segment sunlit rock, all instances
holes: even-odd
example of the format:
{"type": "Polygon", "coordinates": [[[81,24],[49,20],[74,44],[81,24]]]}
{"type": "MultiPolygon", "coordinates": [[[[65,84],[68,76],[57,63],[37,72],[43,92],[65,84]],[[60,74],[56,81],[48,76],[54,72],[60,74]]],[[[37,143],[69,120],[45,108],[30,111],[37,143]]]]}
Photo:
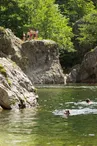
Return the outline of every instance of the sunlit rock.
{"type": "Polygon", "coordinates": [[[41,40],[43,41],[37,40],[31,40],[33,41],[28,41],[22,44],[23,58],[24,56],[26,61],[24,66],[22,66],[23,69],[28,76],[32,81],[35,84],[63,84],[65,83],[64,78],[65,80],[64,76],[63,71],[60,64],[59,59],[58,45],[53,41],[49,40],[41,40]]]}
{"type": "Polygon", "coordinates": [[[34,87],[31,82],[28,78],[18,66],[13,62],[12,61],[5,58],[0,58],[0,106],[5,109],[20,108],[30,107],[36,105],[37,101],[36,89],[34,87]]]}
{"type": "Polygon", "coordinates": [[[35,40],[27,41],[23,43],[23,41],[16,37],[10,29],[5,29],[1,27],[0,28],[0,104],[4,109],[21,108],[30,107],[36,105],[37,105],[37,98],[38,98],[35,87],[34,88],[33,84],[66,84],[66,79],[64,76],[63,71],[60,64],[59,59],[58,45],[53,41],[49,40],[44,40],[38,41],[40,40],[35,40]]]}
{"type": "Polygon", "coordinates": [[[59,56],[58,45],[54,41],[48,40],[33,40],[24,42],[24,43],[12,33],[12,31],[8,29],[7,28],[1,36],[0,44],[1,42],[0,48],[2,56],[6,56],[12,60],[24,71],[34,84],[62,84],[66,83],[66,81],[64,77],[63,71],[60,64],[59,60],[59,56]]]}

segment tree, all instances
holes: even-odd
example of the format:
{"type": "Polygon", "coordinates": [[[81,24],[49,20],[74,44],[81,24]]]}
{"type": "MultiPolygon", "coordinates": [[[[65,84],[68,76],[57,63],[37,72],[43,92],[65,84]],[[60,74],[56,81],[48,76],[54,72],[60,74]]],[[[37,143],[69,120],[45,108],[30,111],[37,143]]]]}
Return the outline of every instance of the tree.
{"type": "Polygon", "coordinates": [[[83,17],[85,15],[89,13],[91,13],[92,9],[93,11],[95,7],[93,2],[91,0],[85,1],[87,0],[62,0],[61,2],[58,0],[55,1],[59,3],[59,6],[62,12],[62,14],[66,15],[69,19],[70,17],[70,22],[71,24],[83,17]]]}
{"type": "Polygon", "coordinates": [[[97,0],[92,0],[94,4],[94,5],[97,9],[97,0]]]}
{"type": "Polygon", "coordinates": [[[80,31],[78,39],[82,45],[83,43],[84,47],[86,45],[90,45],[92,47],[96,45],[97,45],[97,10],[95,10],[95,11],[90,14],[89,14],[85,16],[84,15],[83,21],[84,23],[80,25],[79,29],[80,31]]]}
{"type": "Polygon", "coordinates": [[[31,14],[32,18],[32,26],[38,29],[39,30],[39,34],[42,38],[47,39],[51,39],[55,41],[63,47],[68,50],[69,48],[69,50],[73,50],[73,45],[71,41],[72,36],[73,37],[72,29],[69,25],[68,27],[68,19],[64,16],[61,14],[60,13],[59,8],[58,10],[58,5],[54,4],[55,1],[53,0],[43,0],[45,1],[41,0],[38,0],[38,4],[36,6],[36,0],[33,0],[33,9],[34,9],[31,14]]]}
{"type": "Polygon", "coordinates": [[[12,29],[19,38],[21,36],[23,32],[25,32],[31,27],[35,28],[39,30],[39,36],[42,38],[47,39],[51,39],[57,42],[61,47],[66,49],[73,50],[73,44],[71,40],[72,36],[73,36],[72,29],[69,25],[68,27],[68,19],[60,13],[59,9],[57,4],[55,4],[55,0],[33,0],[10,0],[10,3],[9,0],[1,0],[0,3],[0,25],[4,27],[6,27],[12,29]]]}
{"type": "Polygon", "coordinates": [[[10,0],[10,3],[9,0],[5,0],[3,1],[1,0],[0,3],[0,26],[4,26],[3,27],[12,29],[12,31],[17,35],[19,31],[20,33],[21,27],[22,29],[23,23],[21,16],[20,18],[21,10],[18,5],[18,3],[14,0],[10,0]]]}

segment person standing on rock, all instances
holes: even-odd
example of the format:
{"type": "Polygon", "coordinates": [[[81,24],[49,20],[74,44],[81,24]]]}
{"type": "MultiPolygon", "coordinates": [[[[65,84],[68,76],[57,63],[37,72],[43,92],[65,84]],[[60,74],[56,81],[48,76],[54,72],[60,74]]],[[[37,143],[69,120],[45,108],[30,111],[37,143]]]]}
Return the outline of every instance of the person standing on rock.
{"type": "Polygon", "coordinates": [[[31,30],[30,28],[28,32],[27,33],[27,40],[37,39],[38,37],[38,30],[35,30],[33,27],[31,30]]]}
{"type": "Polygon", "coordinates": [[[26,35],[27,34],[23,33],[23,37],[22,40],[25,41],[26,41],[26,35]]]}
{"type": "Polygon", "coordinates": [[[30,40],[30,29],[27,33],[27,40],[30,40]]]}
{"type": "Polygon", "coordinates": [[[38,30],[35,29],[35,33],[34,31],[35,35],[34,33],[34,39],[38,39],[38,30]]]}
{"type": "Polygon", "coordinates": [[[34,33],[33,29],[30,29],[29,32],[29,40],[32,40],[34,35],[34,33]]]}

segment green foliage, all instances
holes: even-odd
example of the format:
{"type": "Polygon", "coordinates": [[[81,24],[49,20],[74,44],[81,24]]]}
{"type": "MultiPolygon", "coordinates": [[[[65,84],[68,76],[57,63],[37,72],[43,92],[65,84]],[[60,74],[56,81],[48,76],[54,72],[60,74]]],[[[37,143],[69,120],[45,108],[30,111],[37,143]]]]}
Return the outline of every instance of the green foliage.
{"type": "Polygon", "coordinates": [[[10,87],[12,84],[11,80],[7,79],[9,78],[6,78],[7,82],[9,85],[10,87]]]}
{"type": "Polygon", "coordinates": [[[36,0],[30,1],[27,0],[26,3],[27,9],[28,7],[28,11],[30,18],[29,16],[28,25],[27,22],[24,26],[24,31],[31,27],[35,28],[39,30],[39,37],[43,39],[50,39],[55,41],[61,46],[68,50],[73,50],[73,43],[71,41],[72,36],[73,38],[72,28],[68,26],[68,19],[66,19],[66,17],[61,14],[60,13],[59,8],[58,10],[58,5],[56,5],[54,4],[54,0],[38,0],[36,3],[36,0]],[[29,5],[30,3],[30,7],[29,5]]]}
{"type": "Polygon", "coordinates": [[[21,36],[23,30],[22,29],[23,26],[26,21],[24,18],[24,14],[23,7],[20,7],[18,1],[16,0],[10,0],[10,3],[9,0],[0,0],[0,26],[2,26],[6,28],[10,28],[16,35],[20,37],[20,34],[21,36]]]}
{"type": "Polygon", "coordinates": [[[63,1],[65,0],[61,1],[61,3],[57,0],[55,1],[59,2],[61,11],[62,11],[62,15],[63,14],[70,18],[70,22],[73,23],[84,16],[85,15],[91,13],[91,11],[93,11],[95,7],[93,2],[91,0],[85,1],[87,0],[69,0],[63,1]]]}
{"type": "MultiPolygon", "coordinates": [[[[97,0],[87,0],[89,1],[83,0],[9,0],[0,0],[0,26],[4,27],[5,28],[9,28],[14,32],[16,36],[22,38],[22,36],[23,32],[27,32],[29,28],[36,28],[39,32],[39,39],[48,39],[56,41],[59,45],[61,50],[65,50],[69,52],[70,52],[74,51],[74,47],[78,46],[74,42],[75,46],[73,44],[74,39],[73,37],[75,36],[72,31],[73,24],[78,20],[82,18],[85,23],[81,25],[79,31],[81,32],[77,35],[78,40],[77,44],[83,44],[83,46],[88,44],[92,47],[97,44],[96,37],[97,39],[97,24],[96,20],[97,8],[97,0]],[[94,11],[95,8],[95,13],[94,11]]],[[[65,57],[64,51],[63,52],[61,51],[61,55],[65,57]]],[[[73,58],[71,57],[72,52],[69,57],[66,58],[68,59],[73,58]]],[[[73,53],[74,56],[76,53],[73,53]]],[[[77,57],[75,56],[73,57],[75,58],[77,57]]],[[[62,56],[63,62],[64,60],[62,56]]]]}
{"type": "Polygon", "coordinates": [[[94,5],[97,9],[97,0],[92,0],[94,4],[94,5]]]}
{"type": "Polygon", "coordinates": [[[83,21],[84,23],[80,25],[79,31],[80,29],[80,35],[78,36],[78,40],[79,40],[81,44],[86,45],[88,44],[89,45],[93,46],[93,44],[97,45],[97,11],[96,11],[92,12],[92,13],[85,16],[84,15],[83,21]]]}
{"type": "Polygon", "coordinates": [[[4,74],[5,79],[6,77],[7,82],[9,85],[10,87],[12,83],[11,82],[8,78],[7,75],[6,71],[2,64],[0,64],[0,72],[3,76],[4,74]]]}
{"type": "Polygon", "coordinates": [[[0,26],[0,31],[5,32],[5,28],[0,26]]]}
{"type": "Polygon", "coordinates": [[[30,27],[31,27],[35,28],[39,30],[39,37],[43,39],[50,39],[56,41],[61,47],[66,49],[67,50],[73,50],[73,44],[71,40],[73,36],[72,29],[69,25],[68,27],[68,19],[60,13],[59,8],[58,10],[58,5],[55,4],[55,0],[36,0],[38,1],[34,0],[11,0],[10,2],[7,0],[3,2],[1,2],[0,19],[0,25],[6,27],[10,28],[16,35],[20,37],[23,32],[27,32],[30,27]]]}

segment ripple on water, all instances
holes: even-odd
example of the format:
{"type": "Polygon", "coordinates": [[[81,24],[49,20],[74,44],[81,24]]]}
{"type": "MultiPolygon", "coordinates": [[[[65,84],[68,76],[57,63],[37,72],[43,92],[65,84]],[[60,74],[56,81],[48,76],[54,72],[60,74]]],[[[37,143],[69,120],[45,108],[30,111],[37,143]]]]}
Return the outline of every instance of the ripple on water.
{"type": "Polygon", "coordinates": [[[71,111],[70,112],[70,116],[78,115],[85,114],[97,114],[97,110],[96,105],[97,107],[97,102],[93,102],[92,100],[91,104],[89,104],[84,101],[80,102],[67,102],[65,103],[66,107],[70,107],[68,106],[72,104],[71,108],[73,109],[66,109],[58,110],[54,110],[52,113],[55,115],[64,116],[64,112],[67,110],[71,111]]]}
{"type": "MultiPolygon", "coordinates": [[[[82,109],[65,109],[70,111],[70,116],[72,116],[84,114],[84,115],[87,114],[97,114],[97,109],[84,108],[82,109]]],[[[64,116],[64,114],[65,110],[54,110],[52,113],[55,115],[64,116]]]]}

